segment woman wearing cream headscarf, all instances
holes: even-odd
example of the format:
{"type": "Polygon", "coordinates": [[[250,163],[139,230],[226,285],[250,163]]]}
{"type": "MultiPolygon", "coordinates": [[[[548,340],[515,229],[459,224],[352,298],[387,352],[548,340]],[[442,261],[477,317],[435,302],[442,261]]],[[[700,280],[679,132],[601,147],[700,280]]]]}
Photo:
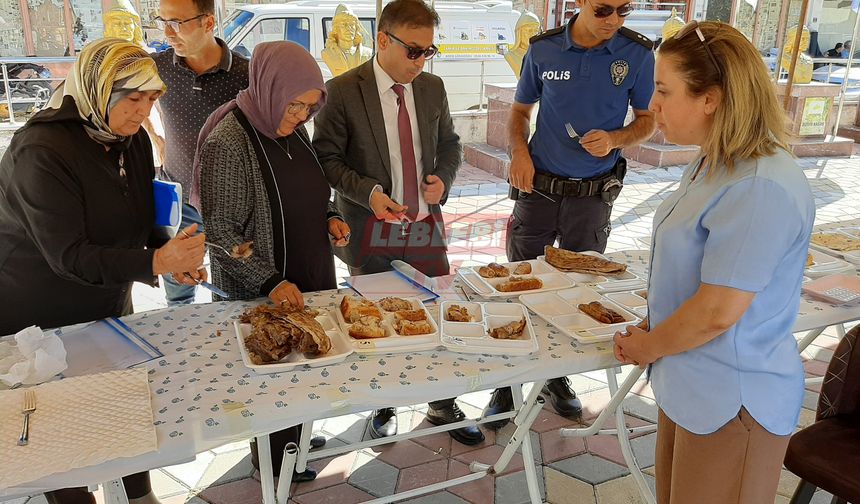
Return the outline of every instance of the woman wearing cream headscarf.
{"type": "MultiPolygon", "coordinates": [[[[45,329],[131,313],[131,284],[135,281],[154,284],[158,274],[175,273],[189,282],[206,275],[198,272],[204,255],[203,235],[175,238],[158,248],[154,237],[153,164],[151,143],[139,126],[165,88],[157,74],[154,62],[141,47],[118,39],[105,39],[86,45],[65,82],[54,93],[47,108],[32,117],[14,136],[0,164],[0,335],[9,334],[34,324],[45,329]]],[[[148,473],[140,473],[123,479],[132,502],[157,502],[150,492],[148,473]]],[[[90,503],[96,501],[83,487],[47,493],[48,501],[55,503],[90,503]]]]}

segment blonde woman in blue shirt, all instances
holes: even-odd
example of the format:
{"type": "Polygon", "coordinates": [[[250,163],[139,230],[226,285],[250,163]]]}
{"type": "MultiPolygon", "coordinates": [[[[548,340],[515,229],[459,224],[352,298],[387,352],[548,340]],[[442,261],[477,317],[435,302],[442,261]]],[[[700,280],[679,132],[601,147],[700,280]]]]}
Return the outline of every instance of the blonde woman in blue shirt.
{"type": "Polygon", "coordinates": [[[814,200],[804,173],[786,149],[785,118],[760,55],[741,33],[725,24],[693,21],[659,47],[655,74],[656,88],[650,106],[663,133],[672,143],[701,146],[700,155],[686,169],[677,190],[662,203],[654,217],[648,297],[650,330],[633,327],[615,337],[615,356],[621,361],[650,367],[650,378],[659,408],[656,468],[658,502],[662,504],[756,504],[773,503],[788,438],[796,426],[802,402],[804,373],[792,330],[798,310],[803,270],[815,214],[814,200]]]}

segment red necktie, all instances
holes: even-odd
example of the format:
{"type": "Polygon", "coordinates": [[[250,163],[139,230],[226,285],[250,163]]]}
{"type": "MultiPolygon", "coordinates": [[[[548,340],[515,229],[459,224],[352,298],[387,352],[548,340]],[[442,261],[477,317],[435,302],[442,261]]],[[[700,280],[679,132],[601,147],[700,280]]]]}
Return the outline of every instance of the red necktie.
{"type": "Polygon", "coordinates": [[[416,219],[419,208],[419,199],[416,163],[411,125],[409,116],[404,97],[405,87],[400,84],[395,84],[391,87],[398,97],[398,128],[402,163],[404,200],[401,202],[408,207],[406,215],[412,222],[416,219]]]}

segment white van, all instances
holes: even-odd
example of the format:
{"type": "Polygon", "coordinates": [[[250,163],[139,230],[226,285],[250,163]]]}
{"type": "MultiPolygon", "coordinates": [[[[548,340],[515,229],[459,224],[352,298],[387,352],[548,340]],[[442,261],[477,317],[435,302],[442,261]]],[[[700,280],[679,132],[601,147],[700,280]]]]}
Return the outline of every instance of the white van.
{"type": "MultiPolygon", "coordinates": [[[[427,63],[424,69],[444,78],[451,111],[474,109],[486,102],[482,93],[484,83],[513,83],[517,80],[501,54],[505,44],[513,44],[514,28],[520,13],[513,10],[511,1],[492,1],[472,2],[439,1],[434,5],[442,20],[436,31],[435,42],[441,53],[427,63]]],[[[257,43],[278,40],[290,40],[303,46],[317,59],[326,80],[332,77],[321,56],[336,8],[341,3],[346,3],[360,19],[372,39],[363,43],[367,46],[374,47],[376,30],[375,3],[321,0],[299,0],[281,4],[257,4],[238,6],[224,22],[223,35],[229,47],[249,57],[257,43]]]]}

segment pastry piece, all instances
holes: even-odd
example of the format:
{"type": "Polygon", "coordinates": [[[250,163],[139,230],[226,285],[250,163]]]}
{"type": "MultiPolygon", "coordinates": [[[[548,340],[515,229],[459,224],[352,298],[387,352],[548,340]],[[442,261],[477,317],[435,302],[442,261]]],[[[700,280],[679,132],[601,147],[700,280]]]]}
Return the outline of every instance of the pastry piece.
{"type": "Polygon", "coordinates": [[[394,312],[395,320],[406,320],[415,322],[428,319],[425,310],[421,309],[415,310],[402,310],[394,312]]]}
{"type": "Polygon", "coordinates": [[[513,272],[514,275],[527,275],[532,273],[532,267],[530,263],[526,262],[520,262],[516,267],[513,272]]]}
{"type": "Polygon", "coordinates": [[[510,270],[506,267],[498,263],[493,262],[485,266],[478,269],[478,274],[485,278],[493,278],[506,277],[510,275],[510,270]]]}
{"type": "Polygon", "coordinates": [[[814,265],[815,263],[813,255],[810,253],[808,253],[806,261],[805,267],[809,267],[814,265]]]}
{"type": "Polygon", "coordinates": [[[502,326],[490,329],[488,332],[491,337],[495,339],[522,339],[522,338],[526,322],[524,317],[521,320],[512,322],[502,326]]]}
{"type": "Polygon", "coordinates": [[[634,294],[646,300],[648,299],[648,291],[643,289],[644,290],[635,291],[634,294]]]}
{"type": "Polygon", "coordinates": [[[612,324],[621,323],[625,321],[624,317],[612,309],[606,307],[597,301],[593,301],[587,304],[579,304],[578,307],[581,311],[595,320],[604,324],[612,324]]]}
{"type": "Polygon", "coordinates": [[[412,310],[414,307],[411,302],[401,298],[393,297],[385,297],[378,301],[379,306],[386,312],[392,312],[404,310],[412,310]]]}
{"type": "Polygon", "coordinates": [[[231,256],[235,259],[245,260],[251,257],[253,253],[253,241],[248,241],[232,247],[231,256]]]}
{"type": "Polygon", "coordinates": [[[471,315],[466,307],[454,304],[453,304],[448,307],[445,316],[445,320],[455,322],[470,322],[474,321],[474,317],[471,315]]]}
{"type": "Polygon", "coordinates": [[[845,235],[833,233],[814,233],[811,237],[811,242],[835,251],[853,251],[860,250],[860,239],[855,238],[845,235]]]}
{"type": "Polygon", "coordinates": [[[607,260],[602,258],[561,249],[550,246],[545,246],[545,259],[547,263],[562,271],[602,275],[618,275],[626,271],[627,265],[607,260]]]}
{"type": "Polygon", "coordinates": [[[352,296],[344,296],[340,304],[340,310],[344,320],[350,323],[356,322],[360,318],[366,316],[373,316],[381,320],[382,316],[378,308],[369,300],[352,296]]]}
{"type": "Polygon", "coordinates": [[[277,362],[289,355],[294,350],[315,356],[327,354],[332,348],[330,339],[310,310],[295,310],[267,305],[261,305],[245,311],[240,318],[240,322],[252,324],[251,332],[244,341],[249,357],[254,364],[263,364],[277,362]]]}
{"type": "Polygon", "coordinates": [[[501,292],[514,292],[519,291],[541,289],[543,286],[543,282],[539,279],[535,277],[530,277],[512,276],[507,280],[496,285],[496,289],[501,292]]]}
{"type": "Polygon", "coordinates": [[[362,339],[381,338],[386,336],[384,330],[380,324],[380,319],[373,316],[362,316],[354,323],[349,326],[348,335],[357,339],[362,339]]]}
{"type": "Polygon", "coordinates": [[[394,322],[394,329],[398,334],[406,336],[430,334],[434,332],[433,328],[427,320],[413,321],[401,319],[394,322]]]}

